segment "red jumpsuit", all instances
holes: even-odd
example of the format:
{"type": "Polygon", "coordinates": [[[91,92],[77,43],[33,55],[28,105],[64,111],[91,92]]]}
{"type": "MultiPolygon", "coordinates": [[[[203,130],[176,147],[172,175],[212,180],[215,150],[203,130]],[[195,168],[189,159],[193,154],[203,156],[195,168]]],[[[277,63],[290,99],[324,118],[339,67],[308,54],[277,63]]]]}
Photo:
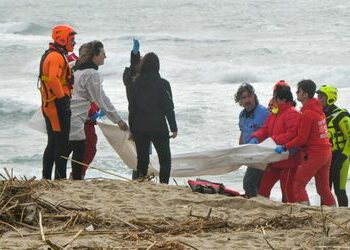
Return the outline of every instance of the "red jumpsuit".
{"type": "Polygon", "coordinates": [[[288,150],[295,147],[303,147],[306,154],[302,162],[302,164],[297,170],[294,178],[293,189],[294,198],[296,202],[304,202],[309,200],[305,187],[314,175],[315,177],[316,186],[317,192],[321,198],[321,204],[331,206],[336,204],[335,200],[331,192],[329,184],[329,176],[331,160],[331,145],[327,136],[327,125],[325,116],[322,109],[322,106],[318,99],[312,98],[305,102],[301,110],[301,114],[302,114],[297,137],[296,137],[284,146],[288,150]]]}
{"type": "MultiPolygon", "coordinates": [[[[278,105],[278,113],[276,114],[271,113],[264,124],[265,125],[253,134],[260,142],[265,140],[266,138],[271,137],[277,145],[282,145],[290,141],[296,137],[301,115],[292,105],[291,103],[287,102],[287,103],[278,105]]],[[[293,180],[296,169],[301,162],[301,152],[297,152],[290,155],[288,159],[282,161],[269,164],[263,175],[259,190],[259,194],[268,198],[270,197],[271,190],[278,180],[280,181],[283,199],[283,202],[293,202],[292,187],[293,180]]]]}

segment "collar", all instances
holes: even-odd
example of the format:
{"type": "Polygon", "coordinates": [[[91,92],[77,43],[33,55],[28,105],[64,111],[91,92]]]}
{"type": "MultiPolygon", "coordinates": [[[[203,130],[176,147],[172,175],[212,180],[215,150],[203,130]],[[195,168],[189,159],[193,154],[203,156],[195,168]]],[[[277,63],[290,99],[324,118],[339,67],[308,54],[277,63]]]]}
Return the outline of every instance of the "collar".
{"type": "Polygon", "coordinates": [[[55,43],[49,43],[49,48],[53,50],[57,51],[62,54],[66,56],[68,53],[66,49],[64,49],[66,48],[55,43]]]}
{"type": "Polygon", "coordinates": [[[258,105],[256,105],[252,110],[248,111],[245,109],[243,111],[242,115],[246,117],[244,118],[252,118],[254,117],[254,113],[256,108],[258,105]]]}
{"type": "Polygon", "coordinates": [[[76,67],[76,70],[82,70],[91,68],[97,70],[98,70],[98,66],[92,61],[90,61],[79,64],[79,60],[77,61],[78,63],[76,67]]]}

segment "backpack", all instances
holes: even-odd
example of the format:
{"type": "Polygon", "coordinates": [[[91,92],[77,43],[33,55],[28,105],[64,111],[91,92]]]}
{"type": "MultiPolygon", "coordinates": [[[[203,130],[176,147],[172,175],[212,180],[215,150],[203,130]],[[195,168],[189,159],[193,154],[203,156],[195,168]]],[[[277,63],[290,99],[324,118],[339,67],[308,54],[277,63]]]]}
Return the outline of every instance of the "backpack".
{"type": "Polygon", "coordinates": [[[229,196],[240,196],[244,197],[240,193],[231,189],[226,188],[222,183],[216,183],[204,180],[198,178],[195,180],[188,180],[188,183],[192,191],[201,193],[210,194],[219,194],[229,196]]]}

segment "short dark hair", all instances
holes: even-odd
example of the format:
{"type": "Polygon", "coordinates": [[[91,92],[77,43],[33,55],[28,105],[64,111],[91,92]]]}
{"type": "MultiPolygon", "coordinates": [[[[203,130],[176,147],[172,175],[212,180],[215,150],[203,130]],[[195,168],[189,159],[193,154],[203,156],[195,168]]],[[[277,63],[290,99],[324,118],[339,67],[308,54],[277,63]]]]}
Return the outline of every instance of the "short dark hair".
{"type": "Polygon", "coordinates": [[[296,102],[293,99],[293,95],[289,86],[277,85],[274,91],[274,98],[277,98],[281,100],[286,100],[284,101],[289,102],[294,106],[296,106],[296,102]]]}
{"type": "Polygon", "coordinates": [[[234,97],[236,103],[239,103],[240,100],[242,95],[244,92],[248,92],[250,95],[254,95],[255,97],[255,102],[257,106],[259,103],[257,96],[255,93],[255,91],[254,87],[250,84],[246,82],[245,82],[241,84],[236,93],[234,97]]]}
{"type": "Polygon", "coordinates": [[[315,94],[316,90],[316,85],[312,80],[308,79],[301,80],[303,81],[298,82],[297,87],[299,91],[300,88],[303,92],[307,93],[309,98],[313,98],[315,94]]]}

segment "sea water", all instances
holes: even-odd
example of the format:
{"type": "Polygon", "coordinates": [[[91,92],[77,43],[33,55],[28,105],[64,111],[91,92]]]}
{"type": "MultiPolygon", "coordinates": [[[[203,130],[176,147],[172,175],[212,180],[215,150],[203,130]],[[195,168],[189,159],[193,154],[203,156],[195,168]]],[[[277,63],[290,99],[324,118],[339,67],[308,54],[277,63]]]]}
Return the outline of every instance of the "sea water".
{"type": "MultiPolygon", "coordinates": [[[[82,0],[42,1],[36,0],[28,1],[22,0],[10,1],[0,0],[0,167],[10,169],[19,177],[41,176],[42,156],[46,143],[46,136],[28,127],[28,121],[40,104],[40,97],[37,88],[38,63],[50,40],[52,26],[66,22],[76,28],[76,51],[82,43],[97,39],[104,43],[107,55],[104,65],[100,67],[106,92],[123,118],[127,120],[127,101],[122,80],[123,67],[128,66],[133,37],[140,40],[142,53],[153,51],[159,56],[162,76],[170,81],[173,92],[179,131],[176,139],[171,141],[172,154],[221,149],[236,146],[239,138],[238,117],[241,107],[234,102],[234,94],[241,82],[248,82],[253,84],[261,104],[266,105],[271,97],[273,84],[282,78],[290,83],[294,91],[297,82],[302,79],[313,79],[319,86],[330,83],[339,88],[339,106],[349,109],[350,58],[350,3],[346,0],[332,1],[328,0],[320,1],[234,0],[170,1],[164,0],[154,1],[139,0],[135,1],[115,0],[86,1],[82,0]]],[[[127,177],[131,174],[108,144],[99,130],[98,152],[92,165],[127,177]]],[[[245,168],[222,176],[203,177],[210,180],[222,182],[227,186],[242,191],[242,180],[245,168]]],[[[307,187],[313,204],[318,204],[319,200],[312,181],[307,187]]],[[[110,175],[90,169],[87,174],[87,178],[99,177],[114,178],[110,175]]],[[[281,200],[280,189],[278,183],[272,193],[272,199],[281,200]]],[[[184,184],[187,179],[178,179],[178,184],[184,184]]]]}

